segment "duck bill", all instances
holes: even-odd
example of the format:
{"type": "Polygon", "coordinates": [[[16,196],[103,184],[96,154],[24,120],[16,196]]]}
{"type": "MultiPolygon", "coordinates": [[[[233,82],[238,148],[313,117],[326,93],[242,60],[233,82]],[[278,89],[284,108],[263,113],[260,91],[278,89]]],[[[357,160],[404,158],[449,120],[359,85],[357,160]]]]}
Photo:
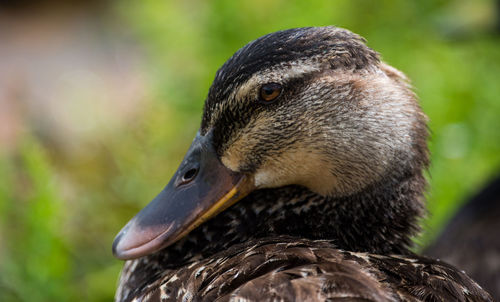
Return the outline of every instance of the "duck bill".
{"type": "Polygon", "coordinates": [[[218,158],[212,144],[212,138],[211,133],[205,136],[197,135],[180,166],[166,187],[118,233],[113,244],[113,254],[120,259],[133,259],[150,254],[170,245],[186,235],[205,221],[232,205],[253,190],[253,179],[248,175],[234,172],[224,166],[218,158]]]}

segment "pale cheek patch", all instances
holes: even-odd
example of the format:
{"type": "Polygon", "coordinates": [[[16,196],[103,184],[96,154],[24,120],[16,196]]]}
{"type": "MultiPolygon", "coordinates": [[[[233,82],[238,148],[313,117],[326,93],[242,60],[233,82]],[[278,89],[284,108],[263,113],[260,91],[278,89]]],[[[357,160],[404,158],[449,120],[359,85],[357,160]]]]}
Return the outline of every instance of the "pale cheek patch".
{"type": "Polygon", "coordinates": [[[260,170],[255,174],[254,179],[254,184],[256,188],[265,188],[267,187],[277,179],[277,175],[271,171],[260,170]]]}
{"type": "Polygon", "coordinates": [[[337,179],[331,172],[331,168],[328,162],[328,158],[326,154],[319,154],[312,149],[301,146],[295,146],[288,151],[283,153],[277,158],[268,158],[259,168],[254,177],[256,188],[272,188],[290,185],[300,185],[306,187],[319,194],[324,195],[331,195],[338,186],[337,179]]]}

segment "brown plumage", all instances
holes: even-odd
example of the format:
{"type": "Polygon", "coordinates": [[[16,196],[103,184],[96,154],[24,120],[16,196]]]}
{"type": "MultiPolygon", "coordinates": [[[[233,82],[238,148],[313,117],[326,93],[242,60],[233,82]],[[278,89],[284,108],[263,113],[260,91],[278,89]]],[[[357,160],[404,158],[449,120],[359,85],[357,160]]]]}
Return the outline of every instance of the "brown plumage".
{"type": "Polygon", "coordinates": [[[418,219],[424,214],[423,195],[426,183],[423,173],[428,164],[426,119],[402,73],[380,61],[377,53],[366,46],[360,37],[346,30],[333,27],[292,29],[267,35],[248,44],[227,61],[217,73],[206,101],[200,130],[181,165],[166,188],[120,232],[113,245],[114,254],[121,259],[137,259],[126,262],[116,296],[117,301],[449,301],[491,301],[488,294],[462,272],[444,263],[413,255],[410,251],[411,237],[418,232],[418,219]]]}
{"type": "MultiPolygon", "coordinates": [[[[357,253],[336,249],[333,243],[326,241],[313,241],[302,239],[282,237],[277,237],[233,246],[228,250],[175,270],[166,270],[164,275],[148,285],[134,301],[333,301],[488,301],[488,295],[464,274],[447,264],[417,256],[388,256],[366,253],[357,253]]],[[[123,273],[127,275],[132,267],[126,266],[123,273]]],[[[117,300],[125,298],[117,295],[117,300]]],[[[126,291],[119,293],[127,295],[126,291]]]]}

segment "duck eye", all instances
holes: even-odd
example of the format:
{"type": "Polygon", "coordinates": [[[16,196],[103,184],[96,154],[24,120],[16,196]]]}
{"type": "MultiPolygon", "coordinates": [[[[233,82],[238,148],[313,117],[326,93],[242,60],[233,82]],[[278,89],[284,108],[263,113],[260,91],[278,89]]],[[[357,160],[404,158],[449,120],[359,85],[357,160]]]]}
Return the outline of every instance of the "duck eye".
{"type": "Polygon", "coordinates": [[[260,90],[260,98],[263,103],[269,103],[273,101],[279,97],[281,93],[282,89],[282,85],[275,83],[269,83],[263,85],[260,90]]]}

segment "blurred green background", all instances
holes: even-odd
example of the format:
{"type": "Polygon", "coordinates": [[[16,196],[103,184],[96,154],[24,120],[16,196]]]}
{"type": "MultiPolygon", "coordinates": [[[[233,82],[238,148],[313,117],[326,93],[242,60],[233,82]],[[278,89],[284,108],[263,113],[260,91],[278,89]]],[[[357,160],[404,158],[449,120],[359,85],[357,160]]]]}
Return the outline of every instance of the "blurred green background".
{"type": "Polygon", "coordinates": [[[426,231],[417,241],[424,245],[432,239],[462,203],[500,170],[500,36],[496,2],[487,0],[364,1],[360,0],[290,1],[280,0],[212,1],[197,0],[177,1],[154,0],[140,1],[74,1],[0,1],[0,215],[0,301],[108,301],[112,299],[122,262],[113,258],[110,251],[113,237],[130,218],[162,189],[179,163],[199,126],[203,102],[217,68],[240,47],[263,34],[290,27],[335,25],[349,29],[365,37],[369,45],[381,53],[384,60],[404,72],[410,77],[424,109],[430,118],[432,163],[428,176],[431,184],[428,194],[429,218],[422,222],[426,231]]]}

